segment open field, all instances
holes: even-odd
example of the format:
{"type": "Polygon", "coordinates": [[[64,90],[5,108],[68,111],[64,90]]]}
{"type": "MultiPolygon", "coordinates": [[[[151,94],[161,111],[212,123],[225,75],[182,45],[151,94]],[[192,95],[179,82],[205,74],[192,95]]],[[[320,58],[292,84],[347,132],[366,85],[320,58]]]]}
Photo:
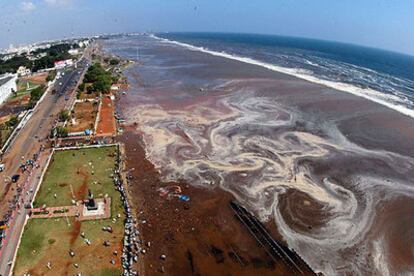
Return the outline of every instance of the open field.
{"type": "Polygon", "coordinates": [[[105,95],[102,99],[102,103],[100,107],[100,115],[97,127],[97,136],[111,136],[116,134],[116,126],[114,116],[114,106],[113,102],[110,97],[106,96],[105,95]]]}
{"type": "Polygon", "coordinates": [[[79,99],[83,100],[87,99],[90,100],[97,99],[95,98],[99,97],[99,93],[95,92],[93,92],[89,94],[86,92],[81,92],[79,99]]]}
{"type": "Polygon", "coordinates": [[[30,91],[20,91],[15,95],[14,95],[10,98],[9,99],[7,103],[10,106],[21,106],[26,105],[29,103],[30,99],[30,91]]]}
{"type": "Polygon", "coordinates": [[[36,74],[32,76],[24,77],[19,78],[16,93],[10,98],[13,99],[19,98],[25,95],[30,93],[31,90],[41,85],[45,85],[47,81],[46,80],[48,73],[43,73],[39,74],[36,74]]]}
{"type": "Polygon", "coordinates": [[[32,76],[25,77],[21,77],[19,80],[18,85],[18,90],[22,90],[27,88],[27,84],[29,84],[29,87],[31,87],[39,85],[46,84],[46,79],[48,75],[48,73],[42,73],[40,74],[36,74],[32,76]]]}
{"type": "Polygon", "coordinates": [[[21,79],[26,81],[30,81],[34,83],[41,84],[42,84],[46,83],[46,79],[48,75],[48,73],[46,72],[42,73],[37,73],[33,75],[25,77],[22,77],[21,79]]]}
{"type": "Polygon", "coordinates": [[[39,86],[41,84],[37,83],[36,83],[26,79],[19,79],[17,87],[17,95],[29,92],[30,90],[35,88],[39,86]]]}
{"type": "Polygon", "coordinates": [[[122,269],[120,263],[121,259],[123,232],[124,227],[123,222],[125,217],[119,192],[115,190],[112,177],[115,167],[116,147],[105,147],[76,150],[59,151],[55,152],[35,201],[34,206],[56,206],[71,205],[72,199],[78,200],[87,199],[89,188],[96,198],[107,194],[112,199],[111,214],[111,219],[84,221],[80,222],[72,218],[29,219],[23,235],[17,257],[14,275],[22,275],[27,271],[32,275],[74,275],[79,272],[83,275],[121,275],[122,269]],[[113,233],[101,231],[103,226],[112,226],[113,233]],[[73,258],[69,254],[70,249],[76,254],[73,258]],[[91,241],[90,245],[86,245],[85,238],[91,241]],[[109,246],[103,246],[104,241],[109,241],[109,246]],[[111,221],[120,214],[116,222],[111,221]],[[115,260],[115,264],[111,264],[111,260],[115,260]],[[46,266],[50,262],[50,269],[46,266]],[[118,254],[114,255],[115,250],[118,254]]]}
{"type": "Polygon", "coordinates": [[[86,102],[79,102],[75,104],[71,118],[68,124],[68,132],[80,132],[89,129],[93,131],[97,113],[98,105],[94,102],[88,101],[86,102]]]}

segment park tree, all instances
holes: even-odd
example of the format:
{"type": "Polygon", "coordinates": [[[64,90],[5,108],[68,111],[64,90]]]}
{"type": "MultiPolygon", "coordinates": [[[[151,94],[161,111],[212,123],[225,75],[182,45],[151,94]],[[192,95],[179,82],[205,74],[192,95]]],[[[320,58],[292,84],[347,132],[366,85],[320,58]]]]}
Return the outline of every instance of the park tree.
{"type": "Polygon", "coordinates": [[[68,136],[68,132],[67,128],[62,126],[58,126],[57,128],[56,126],[56,132],[58,137],[66,137],[68,136]]]}
{"type": "Polygon", "coordinates": [[[46,78],[46,82],[47,81],[49,82],[54,80],[56,76],[56,72],[54,69],[52,72],[51,70],[46,78]]]}
{"type": "Polygon", "coordinates": [[[113,59],[110,59],[109,64],[112,65],[118,65],[119,64],[119,60],[115,58],[111,58],[113,59]]]}
{"type": "Polygon", "coordinates": [[[79,85],[79,89],[82,93],[85,89],[86,84],[84,82],[79,85]]]}
{"type": "Polygon", "coordinates": [[[29,108],[32,108],[41,97],[43,94],[45,90],[45,86],[42,85],[38,87],[32,90],[31,89],[30,95],[29,108]]]}
{"type": "Polygon", "coordinates": [[[59,112],[59,116],[58,117],[60,122],[64,122],[69,119],[69,111],[64,109],[59,112]]]}
{"type": "Polygon", "coordinates": [[[15,127],[18,123],[19,121],[17,116],[16,115],[12,115],[14,116],[11,116],[9,120],[6,123],[8,127],[15,127]]]}

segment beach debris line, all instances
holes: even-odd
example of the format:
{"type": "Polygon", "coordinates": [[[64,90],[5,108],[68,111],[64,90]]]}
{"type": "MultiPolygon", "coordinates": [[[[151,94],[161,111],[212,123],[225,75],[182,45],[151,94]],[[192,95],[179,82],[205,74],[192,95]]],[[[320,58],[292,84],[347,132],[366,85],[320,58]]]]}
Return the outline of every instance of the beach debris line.
{"type": "MultiPolygon", "coordinates": [[[[128,201],[126,192],[124,187],[123,182],[120,176],[120,164],[121,162],[120,157],[119,146],[118,148],[117,167],[113,176],[116,189],[120,192],[122,201],[126,216],[125,222],[124,233],[123,247],[121,259],[122,267],[124,271],[123,275],[126,276],[138,275],[137,271],[133,269],[133,264],[138,261],[138,257],[141,251],[141,241],[139,235],[140,235],[139,231],[137,227],[137,221],[133,217],[131,212],[131,208],[128,201]]],[[[102,228],[103,231],[111,232],[112,230],[111,226],[107,226],[102,228]]],[[[115,260],[111,260],[111,264],[115,264],[115,260]]],[[[113,255],[118,255],[117,250],[113,255]]]]}
{"type": "Polygon", "coordinates": [[[162,187],[156,190],[158,192],[160,197],[166,198],[169,200],[171,200],[173,198],[177,198],[181,201],[185,201],[186,202],[190,200],[190,198],[188,195],[182,194],[182,190],[180,186],[176,185],[172,185],[168,186],[162,187]]]}

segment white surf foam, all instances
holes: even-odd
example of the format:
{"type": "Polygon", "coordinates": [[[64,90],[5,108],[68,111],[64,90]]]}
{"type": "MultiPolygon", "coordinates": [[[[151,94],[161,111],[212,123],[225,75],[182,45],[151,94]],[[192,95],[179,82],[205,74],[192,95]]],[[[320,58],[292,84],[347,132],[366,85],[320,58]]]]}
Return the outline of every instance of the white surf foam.
{"type": "Polygon", "coordinates": [[[268,69],[274,71],[286,74],[334,89],[350,93],[377,103],[399,112],[414,119],[414,110],[397,103],[403,103],[405,100],[395,95],[385,94],[375,90],[367,88],[362,88],[344,83],[320,79],[314,76],[307,74],[305,70],[299,69],[287,68],[271,64],[246,57],[215,51],[185,43],[180,42],[158,37],[154,35],[149,35],[152,37],[161,41],[181,46],[193,51],[197,51],[207,53],[212,55],[226,58],[238,61],[263,67],[268,69]]]}

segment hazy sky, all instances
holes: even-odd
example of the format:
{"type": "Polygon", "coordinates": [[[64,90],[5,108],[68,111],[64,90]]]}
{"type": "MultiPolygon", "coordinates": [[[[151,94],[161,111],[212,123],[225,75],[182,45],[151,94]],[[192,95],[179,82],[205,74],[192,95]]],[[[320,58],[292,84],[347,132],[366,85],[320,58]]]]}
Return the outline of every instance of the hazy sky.
{"type": "Polygon", "coordinates": [[[0,47],[6,47],[10,44],[18,44],[48,39],[62,38],[73,35],[84,35],[102,33],[152,31],[209,31],[232,32],[263,33],[316,38],[346,42],[393,50],[414,55],[414,0],[214,0],[0,0],[0,47]]]}

